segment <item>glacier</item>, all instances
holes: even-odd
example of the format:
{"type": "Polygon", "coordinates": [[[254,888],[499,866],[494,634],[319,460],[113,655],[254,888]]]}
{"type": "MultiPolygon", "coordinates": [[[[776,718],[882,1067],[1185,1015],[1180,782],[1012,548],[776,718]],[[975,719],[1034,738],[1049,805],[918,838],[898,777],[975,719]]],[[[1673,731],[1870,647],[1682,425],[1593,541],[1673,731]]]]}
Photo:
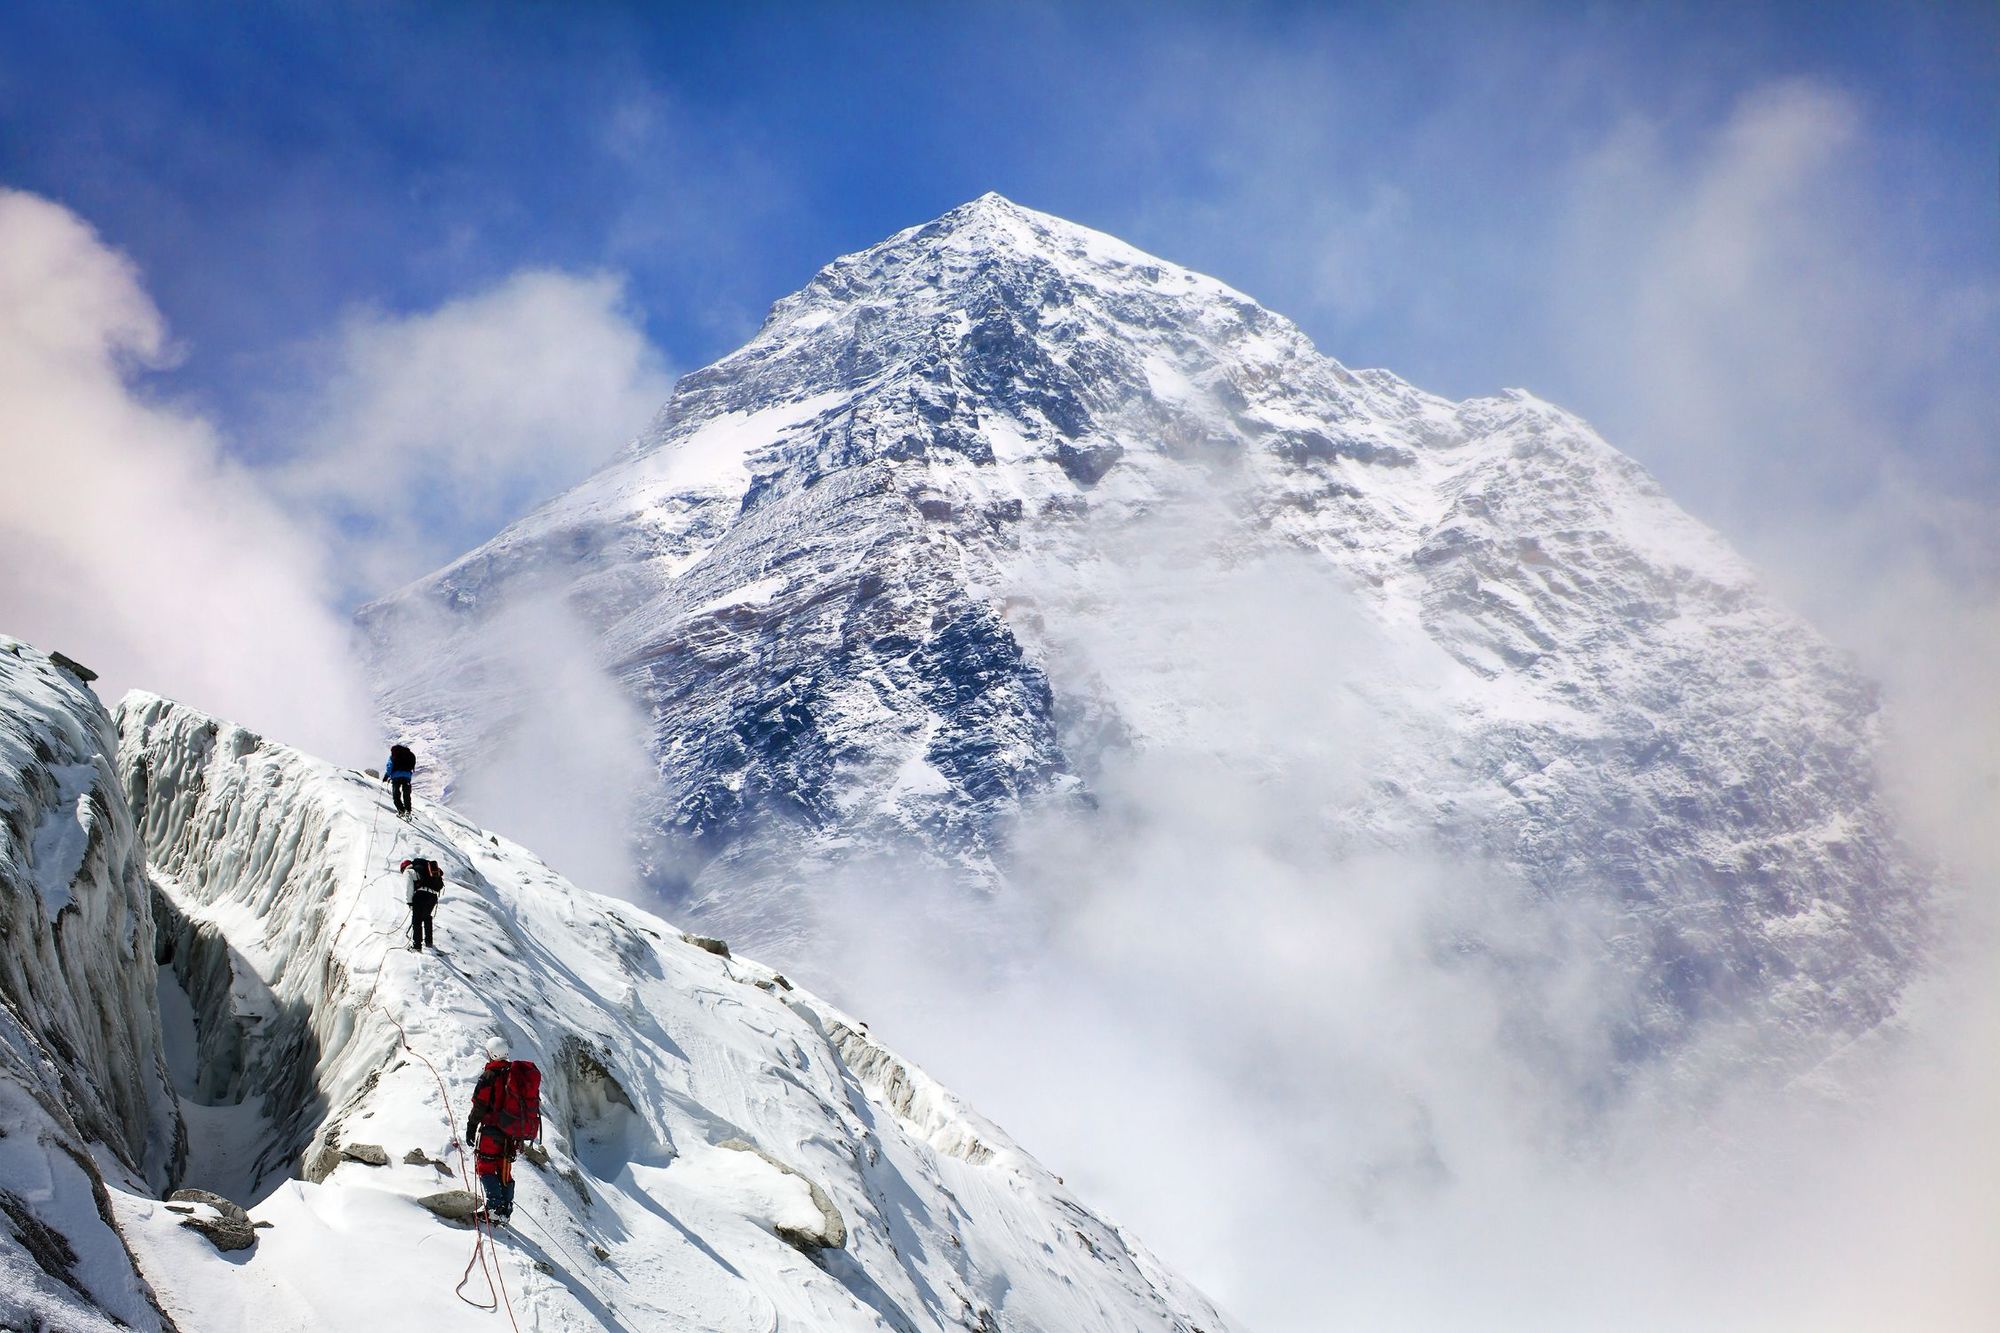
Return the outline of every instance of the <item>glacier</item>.
{"type": "Polygon", "coordinates": [[[182,1169],[188,1145],[163,1053],[161,1025],[154,1001],[153,900],[141,844],[123,796],[114,726],[83,681],[20,640],[0,635],[0,938],[0,1215],[0,1327],[90,1330],[161,1327],[157,1303],[113,1217],[112,1200],[126,1192],[148,1197],[166,1189],[182,1169]]]}
{"type": "Polygon", "coordinates": [[[135,692],[109,717],[88,690],[18,640],[0,640],[0,791],[7,817],[8,1026],[0,1073],[0,1207],[15,1225],[0,1241],[0,1305],[11,1327],[193,1329],[457,1327],[501,1316],[538,1329],[1152,1329],[1221,1333],[1231,1321],[954,1094],[872,1038],[865,1023],[716,941],[686,936],[646,910],[576,888],[528,851],[428,801],[408,824],[394,817],[385,786],[193,709],[135,692]],[[498,1033],[544,1069],[545,1156],[523,1159],[514,1230],[488,1237],[418,1203],[471,1184],[458,1130],[486,1039],[498,1033]],[[446,868],[435,953],[410,950],[396,864],[419,850],[446,868]],[[77,772],[90,773],[85,855],[53,920],[45,916],[48,848],[69,868],[77,772]],[[247,1209],[245,1251],[223,1253],[189,1222],[212,1206],[169,1189],[207,1190],[247,1209]]]}
{"type": "Polygon", "coordinates": [[[1928,873],[1903,846],[1875,782],[1876,693],[1830,645],[1762,588],[1749,565],[1580,419],[1521,390],[1457,403],[1321,354],[1295,325],[1225,285],[1058,218],[988,195],[823,268],[738,350],[682,379],[650,428],[595,474],[441,570],[361,610],[385,716],[434,760],[432,791],[446,794],[491,763],[540,705],[513,678],[523,606],[560,607],[559,631],[630,701],[645,747],[629,820],[636,879],[683,917],[809,976],[840,911],[821,886],[873,876],[924,883],[977,907],[956,920],[1004,955],[1023,867],[1023,834],[1096,808],[1107,775],[1138,758],[1184,755],[1273,783],[1270,739],[1346,779],[1299,820],[1330,876],[1386,848],[1472,865],[1517,887],[1524,911],[1588,909],[1629,998],[1611,1036],[1620,1065],[1646,1064],[1720,1028],[1791,1033],[1803,1061],[1889,1017],[1923,943],[1928,873]],[[1274,688],[1310,690],[1339,727],[1256,700],[1257,681],[1212,668],[1232,647],[1187,607],[1242,596],[1241,572],[1262,569],[1297,594],[1262,610],[1320,654],[1274,688]]]}

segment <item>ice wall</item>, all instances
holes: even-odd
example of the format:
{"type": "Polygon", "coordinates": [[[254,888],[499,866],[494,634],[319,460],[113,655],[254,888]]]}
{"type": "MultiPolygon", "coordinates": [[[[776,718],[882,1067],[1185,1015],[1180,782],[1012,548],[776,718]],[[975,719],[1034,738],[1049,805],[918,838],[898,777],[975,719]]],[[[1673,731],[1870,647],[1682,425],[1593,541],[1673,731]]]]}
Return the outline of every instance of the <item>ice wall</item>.
{"type": "Polygon", "coordinates": [[[161,1318],[112,1218],[106,1180],[129,1190],[158,1193],[173,1183],[186,1151],[177,1107],[162,1057],[153,960],[154,923],[143,860],[115,766],[116,742],[110,718],[83,681],[22,641],[0,635],[0,1216],[0,1328],[161,1328],[161,1318]]]}

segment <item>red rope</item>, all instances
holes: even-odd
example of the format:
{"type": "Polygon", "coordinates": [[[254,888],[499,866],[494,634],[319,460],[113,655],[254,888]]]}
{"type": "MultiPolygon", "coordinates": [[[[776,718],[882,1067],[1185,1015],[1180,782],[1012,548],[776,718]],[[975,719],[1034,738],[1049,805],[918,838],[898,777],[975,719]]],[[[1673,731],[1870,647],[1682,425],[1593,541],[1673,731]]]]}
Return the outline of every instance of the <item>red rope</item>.
{"type": "MultiPolygon", "coordinates": [[[[493,1312],[499,1308],[498,1298],[490,1299],[488,1303],[480,1303],[469,1298],[463,1292],[475,1264],[483,1264],[484,1240],[482,1235],[476,1239],[474,1248],[459,1282],[454,1289],[455,1295],[463,1302],[474,1308],[487,1312],[493,1312]]],[[[489,1297],[493,1298],[495,1290],[491,1268],[485,1269],[489,1290],[489,1297]]]]}
{"type": "MultiPolygon", "coordinates": [[[[460,1300],[473,1308],[491,1312],[504,1305],[515,1333],[520,1329],[504,1284],[504,1276],[497,1251],[493,1249],[486,1221],[475,1218],[475,1246],[454,1292],[460,1300]],[[464,1288],[476,1263],[486,1273],[491,1300],[484,1305],[465,1296],[464,1288]]],[[[362,1010],[375,1009],[396,1028],[403,1049],[425,1065],[435,1080],[455,1147],[459,1148],[458,1173],[467,1194],[473,1193],[473,1181],[467,1171],[464,1146],[457,1136],[457,1122],[446,1085],[434,1063],[413,1046],[402,1023],[376,1000],[390,949],[386,946],[377,962],[375,979],[361,1005],[362,1010]]],[[[333,961],[333,951],[373,877],[355,896],[328,947],[327,966],[330,972],[333,961]]],[[[380,807],[372,824],[365,858],[372,869],[380,807]]],[[[377,930],[371,935],[399,935],[398,931],[377,930]]]]}
{"type": "MultiPolygon", "coordinates": [[[[487,1274],[490,1295],[494,1292],[497,1280],[498,1302],[505,1304],[512,1325],[517,1333],[519,1328],[504,1285],[504,1277],[496,1252],[489,1267],[484,1262],[485,1251],[491,1247],[486,1221],[475,1220],[476,1235],[473,1252],[455,1292],[461,1300],[475,1308],[492,1311],[498,1304],[483,1305],[464,1296],[463,1288],[470,1275],[474,1263],[481,1263],[487,1274]]],[[[454,1145],[460,1148],[458,1167],[462,1183],[470,1194],[472,1183],[466,1171],[464,1145],[457,1139],[455,1111],[451,1104],[447,1087],[435,1065],[410,1043],[402,1023],[384,1007],[376,1003],[372,989],[367,1004],[383,1015],[397,1030],[404,1050],[423,1063],[433,1076],[438,1088],[448,1124],[452,1128],[454,1145]]],[[[379,987],[381,968],[378,964],[377,983],[379,987]]]]}

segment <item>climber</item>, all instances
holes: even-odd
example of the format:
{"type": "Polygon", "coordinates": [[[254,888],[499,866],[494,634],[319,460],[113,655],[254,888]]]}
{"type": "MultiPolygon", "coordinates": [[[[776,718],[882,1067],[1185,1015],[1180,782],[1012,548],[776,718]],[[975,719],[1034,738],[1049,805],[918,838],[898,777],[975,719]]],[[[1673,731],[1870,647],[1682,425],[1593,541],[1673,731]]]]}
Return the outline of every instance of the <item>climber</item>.
{"type": "Polygon", "coordinates": [[[487,1060],[473,1094],[464,1137],[475,1145],[476,1170],[486,1197],[486,1208],[474,1214],[475,1220],[504,1225],[510,1220],[514,1193],[514,1162],[525,1142],[541,1138],[539,1103],[540,1071],[532,1061],[510,1059],[506,1040],[496,1035],[485,1044],[487,1060]]]}
{"type": "Polygon", "coordinates": [[[412,813],[411,787],[416,761],[414,753],[407,745],[399,742],[392,744],[383,778],[390,782],[397,815],[407,820],[412,813]]]}
{"type": "Polygon", "coordinates": [[[414,858],[401,862],[406,888],[406,900],[411,912],[410,927],[413,951],[422,952],[425,947],[434,947],[432,932],[433,912],[445,886],[441,867],[434,859],[414,858]]]}

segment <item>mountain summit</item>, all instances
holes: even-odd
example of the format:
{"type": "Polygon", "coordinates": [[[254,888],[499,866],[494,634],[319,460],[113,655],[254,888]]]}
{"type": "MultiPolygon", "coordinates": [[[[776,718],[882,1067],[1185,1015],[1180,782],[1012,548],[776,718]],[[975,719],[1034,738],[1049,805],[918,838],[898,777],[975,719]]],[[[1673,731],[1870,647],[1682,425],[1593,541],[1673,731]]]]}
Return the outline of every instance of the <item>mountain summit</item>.
{"type": "Polygon", "coordinates": [[[1213,763],[1274,800],[1310,775],[1316,795],[1282,822],[1337,880],[1352,859],[1390,849],[1481,866],[1535,903],[1585,907],[1634,999],[1616,1041],[1627,1059],[1674,1047],[1707,1019],[1778,1020],[1804,1031],[1856,1032],[1888,1014],[1916,946],[1922,889],[1873,787],[1875,696],[1817,634],[1766,595],[1743,560],[1579,419],[1520,390],[1456,403],[1323,356],[1295,325],[1220,283],[991,193],[829,266],[781,301],[747,345],[683,379],[649,430],[596,474],[434,575],[364,609],[386,715],[462,775],[507,749],[528,710],[512,666],[526,606],[557,607],[649,727],[650,778],[633,819],[650,881],[689,916],[795,965],[821,929],[811,885],[857,860],[892,856],[904,874],[1006,898],[1029,831],[1047,819],[1085,819],[1147,755],[1213,763]]]}

